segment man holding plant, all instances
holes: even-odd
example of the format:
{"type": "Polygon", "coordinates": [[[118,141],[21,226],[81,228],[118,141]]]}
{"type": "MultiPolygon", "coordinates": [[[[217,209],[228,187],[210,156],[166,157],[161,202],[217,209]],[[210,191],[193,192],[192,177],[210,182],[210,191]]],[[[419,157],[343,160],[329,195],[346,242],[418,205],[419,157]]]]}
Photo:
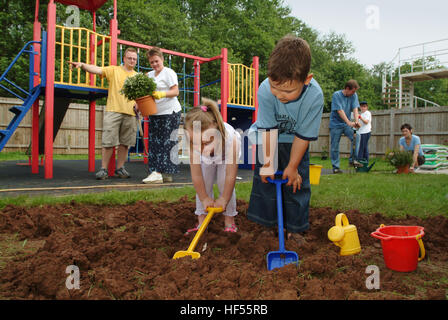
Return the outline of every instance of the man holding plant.
{"type": "Polygon", "coordinates": [[[117,66],[100,67],[82,62],[69,62],[71,68],[80,68],[85,71],[108,78],[109,87],[106,108],[104,112],[103,124],[102,147],[102,167],[96,174],[96,179],[103,180],[108,178],[108,174],[107,167],[112,156],[114,148],[118,145],[117,156],[117,170],[115,170],[115,175],[121,178],[130,178],[129,173],[125,170],[124,166],[127,156],[129,146],[133,146],[136,142],[137,126],[137,119],[134,109],[135,101],[129,101],[120,91],[126,79],[136,74],[134,70],[137,62],[137,51],[133,48],[127,48],[124,55],[123,65],[117,66]]]}

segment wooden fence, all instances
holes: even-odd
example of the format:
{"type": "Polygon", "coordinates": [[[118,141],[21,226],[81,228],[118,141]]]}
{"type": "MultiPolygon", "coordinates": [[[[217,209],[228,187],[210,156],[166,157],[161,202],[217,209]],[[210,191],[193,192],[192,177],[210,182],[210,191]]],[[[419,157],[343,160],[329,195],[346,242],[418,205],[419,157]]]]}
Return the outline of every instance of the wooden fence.
{"type": "MultiPolygon", "coordinates": [[[[54,154],[88,154],[88,130],[89,108],[88,104],[80,104],[72,103],[68,109],[59,131],[54,140],[54,154]]],[[[12,151],[27,151],[30,145],[31,137],[32,112],[30,110],[26,115],[13,135],[8,142],[3,150],[7,152],[12,151]]],[[[7,110],[14,105],[21,105],[22,101],[17,99],[5,98],[0,98],[0,129],[5,129],[15,114],[7,110]]],[[[96,153],[101,154],[101,143],[103,106],[96,106],[96,128],[95,139],[96,153]]],[[[43,102],[39,101],[42,109],[43,102]]]]}
{"type": "MultiPolygon", "coordinates": [[[[431,108],[376,110],[372,112],[372,133],[369,143],[369,153],[373,156],[381,156],[385,154],[386,149],[398,146],[398,141],[401,136],[400,126],[404,123],[409,123],[414,128],[413,132],[420,137],[423,144],[441,144],[448,145],[448,107],[435,107],[431,108]]],[[[88,154],[88,105],[71,103],[54,143],[54,154],[88,154]]],[[[31,111],[26,116],[3,150],[8,151],[24,151],[28,149],[31,139],[31,111]]],[[[320,155],[322,150],[330,151],[329,120],[329,113],[325,113],[322,119],[318,140],[311,143],[310,148],[311,155],[320,155]]],[[[0,129],[5,129],[14,115],[8,110],[11,106],[20,104],[21,100],[6,98],[0,98],[0,129]]],[[[100,154],[101,144],[102,118],[104,106],[96,106],[96,152],[100,154]]],[[[348,138],[342,137],[340,145],[341,156],[346,157],[350,154],[350,144],[348,138]]]]}

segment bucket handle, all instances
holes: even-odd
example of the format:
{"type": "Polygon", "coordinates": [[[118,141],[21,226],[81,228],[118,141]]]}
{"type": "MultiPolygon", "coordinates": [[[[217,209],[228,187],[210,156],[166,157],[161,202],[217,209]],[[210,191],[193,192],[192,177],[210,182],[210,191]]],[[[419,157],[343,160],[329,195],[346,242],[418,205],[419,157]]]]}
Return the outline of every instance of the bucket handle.
{"type": "Polygon", "coordinates": [[[390,236],[388,236],[381,233],[377,231],[373,232],[371,234],[372,237],[382,240],[390,240],[393,238],[390,236]]]}
{"type": "Polygon", "coordinates": [[[422,236],[423,235],[417,235],[416,238],[419,245],[420,251],[420,258],[419,256],[418,261],[420,261],[424,259],[425,255],[425,250],[422,239],[421,240],[422,236]]]}

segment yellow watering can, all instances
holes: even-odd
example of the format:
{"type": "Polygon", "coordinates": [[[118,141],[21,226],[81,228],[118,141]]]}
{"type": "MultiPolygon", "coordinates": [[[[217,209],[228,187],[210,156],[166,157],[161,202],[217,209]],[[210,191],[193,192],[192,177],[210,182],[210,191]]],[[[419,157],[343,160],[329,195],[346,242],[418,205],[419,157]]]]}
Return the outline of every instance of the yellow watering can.
{"type": "Polygon", "coordinates": [[[356,226],[349,224],[348,219],[344,213],[339,213],[335,219],[335,226],[329,229],[328,234],[328,238],[336,245],[340,247],[340,255],[345,256],[360,253],[361,249],[357,231],[356,226]]]}

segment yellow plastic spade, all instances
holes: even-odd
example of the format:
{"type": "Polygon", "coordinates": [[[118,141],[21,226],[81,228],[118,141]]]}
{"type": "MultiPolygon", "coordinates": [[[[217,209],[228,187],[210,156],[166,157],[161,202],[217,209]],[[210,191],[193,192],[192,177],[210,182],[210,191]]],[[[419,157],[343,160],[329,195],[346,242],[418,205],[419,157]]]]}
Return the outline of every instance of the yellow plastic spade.
{"type": "Polygon", "coordinates": [[[191,259],[196,259],[200,258],[200,254],[199,252],[195,252],[193,251],[195,248],[200,238],[204,232],[208,225],[214,214],[215,213],[219,213],[223,211],[223,209],[221,208],[209,208],[211,207],[207,208],[208,213],[205,219],[202,223],[200,227],[192,241],[187,251],[177,251],[173,257],[173,259],[181,258],[186,256],[190,256],[193,258],[191,259]]]}

